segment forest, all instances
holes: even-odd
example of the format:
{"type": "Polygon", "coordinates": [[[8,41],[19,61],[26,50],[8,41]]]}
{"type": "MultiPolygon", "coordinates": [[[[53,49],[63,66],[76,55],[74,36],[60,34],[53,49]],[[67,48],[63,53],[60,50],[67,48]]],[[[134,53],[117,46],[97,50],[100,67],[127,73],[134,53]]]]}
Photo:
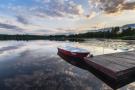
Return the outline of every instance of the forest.
{"type": "Polygon", "coordinates": [[[104,30],[100,31],[100,30],[96,32],[90,32],[77,34],[65,35],[31,35],[27,34],[26,36],[26,34],[10,35],[4,34],[0,34],[0,40],[55,40],[62,41],[66,40],[73,41],[83,41],[86,37],[87,39],[90,38],[98,38],[113,39],[118,39],[131,40],[135,40],[135,29],[131,28],[128,28],[121,31],[120,28],[121,27],[114,27],[112,28],[110,29],[112,30],[104,30]]]}

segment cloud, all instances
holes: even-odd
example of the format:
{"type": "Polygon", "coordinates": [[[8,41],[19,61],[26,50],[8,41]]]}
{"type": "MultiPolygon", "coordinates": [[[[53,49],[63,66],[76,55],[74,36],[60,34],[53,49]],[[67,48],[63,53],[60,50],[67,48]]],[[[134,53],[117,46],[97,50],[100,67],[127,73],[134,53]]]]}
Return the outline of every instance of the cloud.
{"type": "Polygon", "coordinates": [[[7,24],[3,23],[0,23],[0,29],[10,30],[21,33],[24,31],[23,29],[18,27],[14,25],[7,24]]]}
{"type": "MultiPolygon", "coordinates": [[[[43,19],[41,20],[46,19],[59,19],[64,18],[73,19],[77,19],[81,17],[83,18],[87,16],[84,15],[84,10],[82,5],[80,4],[75,3],[75,1],[73,0],[32,0],[32,5],[24,5],[20,3],[21,4],[16,4],[12,2],[10,2],[10,4],[5,5],[5,7],[3,9],[4,11],[13,16],[16,18],[16,21],[22,24],[27,25],[29,24],[32,25],[34,20],[43,19]]],[[[23,2],[26,3],[28,2],[23,2]]]]}
{"type": "MultiPolygon", "coordinates": [[[[124,23],[121,21],[125,19],[125,23],[135,19],[124,18],[128,16],[127,13],[135,9],[135,0],[83,0],[85,1],[79,0],[27,0],[22,1],[18,0],[8,0],[7,3],[0,2],[0,28],[1,32],[0,33],[4,32],[16,33],[41,34],[47,34],[74,33],[82,32],[90,28],[100,28],[104,26],[105,25],[99,22],[104,22],[105,19],[107,19],[106,22],[111,23],[116,23],[117,19],[121,19],[117,23],[118,24],[124,23]],[[107,16],[112,14],[114,16],[110,18],[110,17],[107,16]],[[120,15],[116,17],[117,13],[120,15]],[[120,18],[118,18],[122,16],[124,17],[120,18]],[[121,14],[118,13],[124,12],[121,14]]],[[[133,17],[134,13],[133,13],[129,15],[133,17]]]]}
{"type": "Polygon", "coordinates": [[[18,22],[22,23],[23,24],[29,24],[29,21],[23,16],[18,16],[20,15],[16,16],[18,22]]]}
{"type": "MultiPolygon", "coordinates": [[[[11,10],[17,14],[24,16],[27,14],[29,16],[45,17],[47,18],[50,17],[54,18],[59,17],[65,17],[72,18],[76,16],[80,16],[84,14],[84,10],[82,6],[82,5],[75,3],[73,0],[33,0],[33,2],[35,1],[36,5],[24,6],[20,5],[16,5],[12,4],[9,6],[8,5],[9,9],[10,10],[11,10]]],[[[19,19],[17,20],[25,24],[26,22],[23,17],[16,17],[19,19]]]]}
{"type": "Polygon", "coordinates": [[[92,8],[98,11],[100,10],[103,11],[108,14],[113,13],[121,12],[125,10],[134,10],[135,8],[135,0],[89,0],[89,1],[92,6],[92,8]]]}
{"type": "Polygon", "coordinates": [[[58,17],[66,17],[71,16],[69,17],[76,15],[81,15],[85,12],[84,11],[82,7],[82,5],[77,4],[72,0],[38,0],[38,2],[42,5],[39,9],[38,7],[37,10],[40,11],[40,13],[43,13],[47,15],[47,16],[58,17]]]}
{"type": "Polygon", "coordinates": [[[88,19],[91,19],[95,17],[97,13],[96,12],[92,12],[88,15],[86,15],[87,20],[88,19]]]}

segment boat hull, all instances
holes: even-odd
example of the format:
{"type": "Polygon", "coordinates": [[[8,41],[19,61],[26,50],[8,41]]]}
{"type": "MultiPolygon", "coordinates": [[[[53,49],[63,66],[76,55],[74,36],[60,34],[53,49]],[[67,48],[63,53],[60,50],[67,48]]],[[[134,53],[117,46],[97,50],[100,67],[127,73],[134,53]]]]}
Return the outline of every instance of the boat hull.
{"type": "Polygon", "coordinates": [[[65,50],[61,48],[58,48],[58,53],[62,53],[64,55],[71,56],[77,58],[83,58],[88,56],[89,54],[89,52],[82,52],[84,53],[78,52],[73,52],[65,50]]]}
{"type": "Polygon", "coordinates": [[[57,55],[59,56],[65,61],[73,65],[82,69],[88,70],[88,67],[83,58],[78,58],[71,56],[65,55],[61,53],[58,52],[57,55]]]}

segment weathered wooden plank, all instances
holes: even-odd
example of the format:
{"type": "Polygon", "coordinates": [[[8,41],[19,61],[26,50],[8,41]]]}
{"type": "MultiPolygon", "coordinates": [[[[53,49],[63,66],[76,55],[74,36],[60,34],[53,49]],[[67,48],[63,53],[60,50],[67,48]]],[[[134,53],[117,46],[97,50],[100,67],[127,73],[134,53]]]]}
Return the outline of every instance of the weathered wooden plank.
{"type": "Polygon", "coordinates": [[[128,61],[130,61],[134,63],[135,65],[135,56],[134,58],[135,55],[134,55],[127,53],[116,53],[114,54],[108,54],[108,56],[110,56],[122,58],[128,59],[128,61]]]}
{"type": "MultiPolygon", "coordinates": [[[[91,67],[92,68],[94,69],[96,73],[94,73],[95,75],[105,82],[110,86],[115,89],[119,88],[134,81],[135,79],[135,69],[134,67],[132,68],[128,68],[127,70],[127,68],[123,70],[116,71],[109,68],[106,66],[102,66],[102,65],[95,62],[94,61],[94,65],[92,60],[94,59],[89,60],[85,59],[84,60],[89,66],[88,70],[91,71],[92,71],[91,67]],[[107,80],[106,79],[106,78],[110,80],[109,81],[107,80]]],[[[99,63],[102,63],[102,59],[104,62],[103,58],[99,58],[100,57],[95,57],[96,59],[98,58],[99,62],[100,61],[99,63]]],[[[111,66],[112,68],[117,67],[112,65],[114,64],[109,64],[109,67],[111,66]]],[[[118,66],[119,68],[119,65],[118,66]]]]}
{"type": "MultiPolygon", "coordinates": [[[[135,66],[135,61],[127,59],[128,58],[115,57],[111,55],[107,55],[109,56],[103,56],[99,58],[105,58],[106,58],[108,62],[110,61],[116,64],[120,64],[118,65],[123,66],[129,68],[130,68],[135,66]],[[131,62],[132,62],[132,63],[131,64],[131,62]]],[[[102,59],[100,59],[100,60],[101,60],[102,59]]]]}
{"type": "Polygon", "coordinates": [[[124,53],[126,52],[122,53],[109,54],[97,56],[93,58],[87,58],[85,59],[90,60],[96,63],[98,63],[98,64],[110,69],[114,71],[114,72],[124,70],[135,67],[135,57],[132,55],[135,55],[135,52],[131,52],[127,53],[129,52],[124,53]]]}
{"type": "Polygon", "coordinates": [[[129,64],[130,64],[134,66],[135,64],[135,60],[133,59],[131,58],[133,57],[123,55],[119,56],[110,55],[110,57],[122,58],[120,59],[124,61],[121,61],[129,64]]]}
{"type": "Polygon", "coordinates": [[[113,71],[103,66],[102,65],[89,60],[85,59],[84,61],[91,67],[95,68],[95,69],[104,73],[111,77],[116,78],[116,73],[113,71]]]}
{"type": "MultiPolygon", "coordinates": [[[[96,69],[94,70],[100,73],[97,73],[101,75],[101,73],[104,74],[101,78],[99,75],[95,74],[95,75],[105,82],[110,86],[115,89],[116,88],[118,88],[130,83],[134,81],[135,79],[135,52],[131,52],[129,53],[127,52],[125,53],[108,54],[104,55],[96,56],[93,58],[84,58],[84,60],[89,66],[90,68],[96,69]],[[108,81],[102,78],[106,78],[103,76],[105,76],[111,80],[109,81],[108,81]],[[128,53],[129,54],[125,54],[127,53],[128,53]]],[[[92,71],[91,69],[89,70],[92,71]]]]}
{"type": "Polygon", "coordinates": [[[120,64],[116,62],[112,61],[115,59],[111,60],[110,61],[111,58],[104,57],[100,56],[100,57],[89,58],[85,58],[85,59],[98,64],[101,65],[101,66],[111,70],[115,72],[118,71],[127,69],[128,67],[120,64]]]}
{"type": "Polygon", "coordinates": [[[120,64],[127,66],[128,68],[133,67],[135,66],[135,61],[127,58],[119,57],[115,57],[112,55],[108,56],[105,56],[113,59],[115,59],[113,61],[120,64]]]}
{"type": "Polygon", "coordinates": [[[95,66],[95,68],[99,68],[99,70],[101,70],[101,72],[105,73],[109,75],[111,75],[107,73],[111,72],[113,72],[113,77],[118,77],[120,76],[126,78],[126,76],[127,76],[135,72],[135,57],[134,59],[132,55],[135,53],[135,52],[130,52],[131,54],[128,53],[128,52],[123,52],[125,53],[121,53],[109,54],[97,56],[93,58],[85,58],[85,61],[90,64],[90,63],[94,63],[98,65],[95,66]],[[129,54],[127,55],[126,53],[127,53],[129,54]],[[102,70],[100,69],[102,68],[102,70]],[[107,72],[106,71],[107,69],[107,72]]]}

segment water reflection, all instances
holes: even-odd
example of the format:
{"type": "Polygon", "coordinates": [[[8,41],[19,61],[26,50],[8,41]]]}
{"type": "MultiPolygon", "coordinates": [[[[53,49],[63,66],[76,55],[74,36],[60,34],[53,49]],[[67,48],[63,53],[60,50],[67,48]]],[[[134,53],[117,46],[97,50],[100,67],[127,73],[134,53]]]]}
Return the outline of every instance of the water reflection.
{"type": "MultiPolygon", "coordinates": [[[[109,88],[107,85],[103,84],[103,82],[98,79],[92,74],[84,70],[71,65],[61,59],[57,54],[57,48],[58,46],[68,44],[73,45],[84,48],[88,50],[95,55],[99,55],[105,53],[111,53],[120,52],[116,50],[115,50],[107,44],[105,45],[103,41],[90,40],[85,42],[80,43],[74,42],[54,41],[28,41],[30,42],[22,41],[1,41],[0,44],[0,90],[97,90],[102,89],[109,88]]],[[[135,43],[133,42],[129,44],[129,42],[123,42],[113,41],[113,43],[121,43],[125,45],[134,47],[135,43]]],[[[134,83],[122,88],[132,88],[135,86],[134,83]]],[[[112,42],[108,42],[109,45],[112,42]]]]}

